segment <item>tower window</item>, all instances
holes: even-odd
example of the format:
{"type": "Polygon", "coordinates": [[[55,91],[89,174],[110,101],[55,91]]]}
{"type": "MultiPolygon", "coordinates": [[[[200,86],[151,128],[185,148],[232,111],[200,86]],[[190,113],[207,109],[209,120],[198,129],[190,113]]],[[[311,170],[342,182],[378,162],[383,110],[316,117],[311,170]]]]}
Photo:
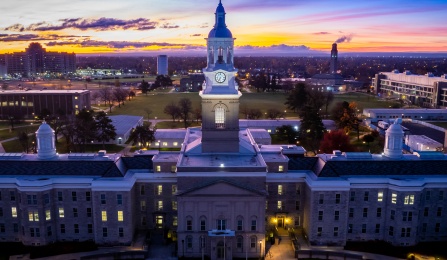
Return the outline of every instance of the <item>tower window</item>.
{"type": "Polygon", "coordinates": [[[216,107],[215,112],[215,120],[216,128],[222,129],[225,128],[225,108],[221,105],[220,105],[216,107]]]}

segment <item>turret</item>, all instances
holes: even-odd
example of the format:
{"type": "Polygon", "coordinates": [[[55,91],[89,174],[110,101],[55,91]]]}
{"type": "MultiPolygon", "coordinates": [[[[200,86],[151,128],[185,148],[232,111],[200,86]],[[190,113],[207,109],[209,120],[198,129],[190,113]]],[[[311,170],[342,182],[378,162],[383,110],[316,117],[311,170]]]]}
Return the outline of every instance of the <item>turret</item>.
{"type": "Polygon", "coordinates": [[[399,159],[401,158],[403,154],[402,149],[403,151],[403,141],[404,133],[400,124],[401,120],[402,119],[396,119],[392,125],[386,130],[385,136],[385,140],[384,155],[392,159],[399,159]]]}
{"type": "Polygon", "coordinates": [[[36,130],[37,148],[37,154],[39,159],[52,159],[56,157],[57,156],[55,144],[55,137],[54,130],[44,121],[37,131],[36,130]]]}

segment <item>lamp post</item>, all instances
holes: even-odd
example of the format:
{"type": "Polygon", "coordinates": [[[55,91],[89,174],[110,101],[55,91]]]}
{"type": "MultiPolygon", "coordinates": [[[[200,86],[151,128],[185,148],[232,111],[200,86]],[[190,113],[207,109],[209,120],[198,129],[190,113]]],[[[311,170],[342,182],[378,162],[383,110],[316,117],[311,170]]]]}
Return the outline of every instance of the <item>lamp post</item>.
{"type": "Polygon", "coordinates": [[[158,151],[160,151],[160,147],[161,143],[160,145],[160,140],[158,140],[158,151]]]}
{"type": "Polygon", "coordinates": [[[262,259],[262,240],[259,240],[260,252],[260,259],[262,259]]]}
{"type": "Polygon", "coordinates": [[[184,241],[182,238],[182,260],[184,257],[184,250],[185,252],[184,245],[184,241]]]}

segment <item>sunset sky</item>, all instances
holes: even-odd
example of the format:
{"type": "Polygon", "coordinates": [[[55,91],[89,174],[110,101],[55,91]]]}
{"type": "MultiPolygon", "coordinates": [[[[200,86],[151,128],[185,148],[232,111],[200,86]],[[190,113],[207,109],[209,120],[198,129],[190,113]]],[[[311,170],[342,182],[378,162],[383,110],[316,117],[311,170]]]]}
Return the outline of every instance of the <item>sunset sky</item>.
{"type": "MultiPolygon", "coordinates": [[[[227,24],[236,39],[236,51],[241,55],[269,54],[290,55],[311,55],[330,51],[332,42],[339,41],[339,52],[447,52],[447,1],[425,0],[421,1],[379,0],[315,0],[311,1],[293,0],[222,0],[227,14],[227,24]]],[[[64,51],[82,54],[109,54],[113,53],[149,55],[164,53],[175,55],[203,55],[206,37],[214,23],[214,13],[219,0],[72,0],[68,1],[52,0],[15,0],[0,2],[0,53],[22,51],[33,41],[40,42],[48,51],[64,51]]]]}

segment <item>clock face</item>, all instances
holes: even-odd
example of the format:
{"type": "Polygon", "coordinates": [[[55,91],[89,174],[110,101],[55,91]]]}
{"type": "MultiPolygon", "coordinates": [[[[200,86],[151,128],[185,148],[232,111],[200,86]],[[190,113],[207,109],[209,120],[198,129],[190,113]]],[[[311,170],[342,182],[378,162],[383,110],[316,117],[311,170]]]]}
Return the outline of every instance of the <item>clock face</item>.
{"type": "Polygon", "coordinates": [[[221,83],[222,83],[226,80],[226,76],[225,73],[221,72],[219,72],[215,74],[215,78],[216,82],[221,83]]]}

